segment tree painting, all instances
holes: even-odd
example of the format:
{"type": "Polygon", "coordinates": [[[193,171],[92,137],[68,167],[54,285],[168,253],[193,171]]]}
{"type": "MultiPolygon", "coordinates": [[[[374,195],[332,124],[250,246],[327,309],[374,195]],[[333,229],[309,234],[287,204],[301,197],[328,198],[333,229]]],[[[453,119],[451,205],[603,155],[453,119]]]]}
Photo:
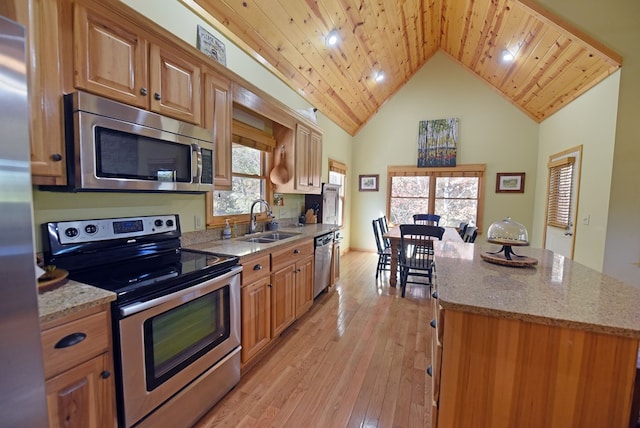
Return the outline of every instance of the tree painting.
{"type": "Polygon", "coordinates": [[[450,118],[448,119],[442,119],[422,121],[419,122],[418,142],[418,167],[456,166],[456,156],[458,137],[458,132],[459,118],[450,118]]]}

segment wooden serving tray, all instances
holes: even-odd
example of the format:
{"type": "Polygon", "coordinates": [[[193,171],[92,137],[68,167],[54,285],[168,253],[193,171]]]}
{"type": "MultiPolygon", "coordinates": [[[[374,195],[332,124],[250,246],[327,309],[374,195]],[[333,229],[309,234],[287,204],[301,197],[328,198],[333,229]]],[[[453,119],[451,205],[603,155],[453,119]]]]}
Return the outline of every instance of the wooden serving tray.
{"type": "Polygon", "coordinates": [[[538,260],[537,259],[525,256],[516,256],[512,255],[512,260],[505,259],[504,253],[495,254],[485,253],[481,253],[480,255],[482,259],[488,262],[507,266],[518,267],[525,267],[534,266],[538,264],[538,260]]]}
{"type": "Polygon", "coordinates": [[[51,271],[44,274],[38,278],[38,292],[42,293],[53,290],[65,284],[68,280],[68,276],[69,272],[63,269],[55,269],[51,271]]]}

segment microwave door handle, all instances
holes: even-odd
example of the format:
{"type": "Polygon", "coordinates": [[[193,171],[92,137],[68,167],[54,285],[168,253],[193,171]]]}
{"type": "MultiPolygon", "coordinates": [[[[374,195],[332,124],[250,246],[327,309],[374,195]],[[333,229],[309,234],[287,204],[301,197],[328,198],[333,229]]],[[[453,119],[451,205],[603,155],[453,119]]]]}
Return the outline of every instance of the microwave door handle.
{"type": "MultiPolygon", "coordinates": [[[[195,183],[201,183],[202,169],[202,155],[201,150],[199,145],[195,143],[191,144],[193,154],[195,152],[195,161],[196,165],[195,174],[191,180],[195,183]]],[[[192,160],[193,163],[193,157],[192,160]]]]}

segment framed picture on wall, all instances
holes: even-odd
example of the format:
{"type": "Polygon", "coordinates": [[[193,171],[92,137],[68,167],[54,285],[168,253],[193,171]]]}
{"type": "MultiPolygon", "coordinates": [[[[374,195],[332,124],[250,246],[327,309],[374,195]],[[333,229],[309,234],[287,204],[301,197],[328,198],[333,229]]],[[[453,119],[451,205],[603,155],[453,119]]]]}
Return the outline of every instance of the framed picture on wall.
{"type": "Polygon", "coordinates": [[[525,173],[497,173],[496,182],[496,193],[524,193],[525,173]]]}
{"type": "Polygon", "coordinates": [[[379,191],[379,175],[359,175],[359,191],[379,191]]]}

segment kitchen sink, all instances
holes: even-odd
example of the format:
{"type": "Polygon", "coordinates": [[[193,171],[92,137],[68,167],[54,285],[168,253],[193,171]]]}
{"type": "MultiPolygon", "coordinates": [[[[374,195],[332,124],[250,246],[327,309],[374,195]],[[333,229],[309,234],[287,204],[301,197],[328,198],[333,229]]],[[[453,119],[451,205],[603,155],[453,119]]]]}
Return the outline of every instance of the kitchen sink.
{"type": "Polygon", "coordinates": [[[241,241],[255,243],[271,243],[279,241],[285,239],[300,235],[300,233],[273,232],[268,232],[252,236],[238,239],[241,241]]]}

